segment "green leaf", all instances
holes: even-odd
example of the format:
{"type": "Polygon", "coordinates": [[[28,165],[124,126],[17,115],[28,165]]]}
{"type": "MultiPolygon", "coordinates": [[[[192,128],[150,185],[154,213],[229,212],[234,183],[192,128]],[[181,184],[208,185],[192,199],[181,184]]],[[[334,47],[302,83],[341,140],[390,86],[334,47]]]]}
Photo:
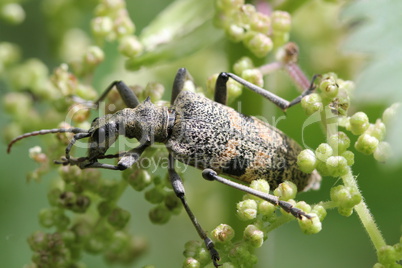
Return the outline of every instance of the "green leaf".
{"type": "MultiPolygon", "coordinates": [[[[401,14],[402,6],[402,1],[398,0],[374,0],[370,1],[356,1],[348,5],[344,10],[342,15],[344,19],[356,24],[355,28],[349,36],[344,44],[344,50],[361,53],[368,55],[368,62],[357,78],[355,96],[357,100],[365,102],[381,103],[390,104],[402,101],[402,30],[401,32],[402,18],[401,14]]],[[[402,117],[402,108],[398,112],[394,117],[398,119],[387,129],[388,133],[388,140],[392,144],[394,156],[392,161],[399,162],[402,158],[402,144],[400,141],[400,136],[402,132],[402,125],[400,121],[402,117]]]]}

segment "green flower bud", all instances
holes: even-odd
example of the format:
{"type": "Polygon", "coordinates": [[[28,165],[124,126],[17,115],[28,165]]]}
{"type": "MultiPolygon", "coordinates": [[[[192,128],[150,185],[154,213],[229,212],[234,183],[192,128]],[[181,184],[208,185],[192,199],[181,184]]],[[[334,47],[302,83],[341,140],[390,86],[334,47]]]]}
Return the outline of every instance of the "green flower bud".
{"type": "Polygon", "coordinates": [[[190,257],[186,259],[183,264],[183,268],[198,268],[200,267],[200,263],[195,259],[190,257]]]}
{"type": "Polygon", "coordinates": [[[297,163],[301,171],[305,172],[306,173],[311,173],[316,167],[317,162],[316,157],[313,151],[309,149],[304,149],[306,150],[301,151],[298,156],[297,159],[297,163]]]}
{"type": "Polygon", "coordinates": [[[375,124],[370,124],[368,128],[365,133],[370,135],[376,138],[380,141],[384,140],[386,133],[386,127],[384,123],[379,119],[378,119],[375,124]]]}
{"type": "Polygon", "coordinates": [[[153,204],[157,204],[162,202],[164,200],[165,196],[164,190],[159,187],[155,187],[145,192],[145,199],[149,202],[153,204]]]}
{"type": "Polygon", "coordinates": [[[299,203],[298,201],[294,207],[298,208],[307,213],[310,213],[311,209],[311,206],[304,201],[299,201],[299,203]]]}
{"type": "Polygon", "coordinates": [[[20,50],[18,46],[11,43],[5,42],[1,42],[0,45],[0,71],[5,67],[17,62],[21,58],[21,54],[20,50]]]}
{"type": "Polygon", "coordinates": [[[273,48],[273,43],[271,39],[266,35],[261,33],[248,33],[246,37],[242,40],[247,48],[256,56],[261,58],[266,56],[273,48]]]}
{"type": "Polygon", "coordinates": [[[380,248],[380,250],[378,252],[378,259],[380,263],[384,265],[388,265],[395,264],[396,261],[400,259],[400,258],[394,247],[389,245],[387,245],[380,248]]]}
{"type": "Polygon", "coordinates": [[[257,215],[257,208],[258,206],[256,201],[251,199],[247,199],[247,200],[240,201],[237,205],[237,215],[238,215],[240,219],[245,221],[254,219],[257,215]]]}
{"type": "Polygon", "coordinates": [[[332,156],[327,159],[326,164],[328,171],[329,172],[331,176],[336,177],[342,176],[348,173],[350,168],[349,167],[347,163],[347,160],[342,156],[332,156]]]}
{"type": "Polygon", "coordinates": [[[88,67],[94,67],[101,63],[104,59],[104,53],[102,49],[96,46],[93,46],[89,47],[85,55],[84,56],[84,63],[88,65],[90,66],[88,67]]]}
{"type": "Polygon", "coordinates": [[[340,186],[333,187],[330,192],[331,200],[335,202],[339,207],[348,208],[353,208],[353,207],[361,202],[361,195],[357,189],[344,186],[345,185],[338,185],[340,186]]]}
{"type": "Polygon", "coordinates": [[[96,237],[91,237],[86,241],[85,242],[85,250],[92,254],[96,254],[102,252],[105,248],[105,242],[98,238],[100,237],[94,236],[96,237]]]}
{"type": "Polygon", "coordinates": [[[230,12],[238,9],[243,5],[244,5],[244,0],[216,0],[215,3],[216,8],[219,10],[230,12]]]}
{"type": "Polygon", "coordinates": [[[134,190],[139,191],[143,191],[146,187],[152,183],[152,179],[150,174],[146,170],[142,169],[138,169],[134,171],[131,169],[126,169],[123,173],[123,178],[132,186],[134,190]]]}
{"type": "Polygon", "coordinates": [[[214,241],[215,242],[226,243],[231,241],[234,237],[235,233],[232,227],[226,224],[221,224],[215,228],[211,233],[212,238],[214,241]]]}
{"type": "Polygon", "coordinates": [[[250,22],[250,26],[251,30],[265,34],[269,33],[269,32],[271,28],[271,18],[264,14],[259,12],[256,12],[254,16],[252,16],[250,22]]]}
{"type": "Polygon", "coordinates": [[[333,150],[331,146],[329,144],[325,143],[321,143],[317,148],[315,151],[315,154],[318,160],[325,162],[329,157],[333,155],[333,150]]]}
{"type": "Polygon", "coordinates": [[[302,107],[308,115],[310,115],[318,111],[321,112],[323,109],[323,105],[322,100],[319,94],[315,93],[312,93],[302,98],[301,103],[302,107]]]}
{"type": "Polygon", "coordinates": [[[264,232],[260,230],[254,225],[248,225],[245,229],[243,235],[244,239],[251,247],[256,248],[261,247],[264,241],[264,232]]]}
{"type": "Polygon", "coordinates": [[[269,193],[270,187],[267,181],[263,179],[256,179],[258,180],[253,180],[250,184],[250,186],[251,188],[259,191],[265,193],[269,193]]]}
{"type": "Polygon", "coordinates": [[[320,161],[318,160],[317,162],[316,169],[321,175],[322,176],[329,176],[330,174],[327,167],[326,162],[320,161]]]}
{"type": "Polygon", "coordinates": [[[118,37],[122,37],[132,35],[135,31],[135,26],[133,22],[126,13],[126,10],[124,10],[124,12],[121,11],[120,13],[123,13],[119,17],[115,19],[113,27],[114,27],[114,32],[116,33],[118,37]]]}
{"type": "Polygon", "coordinates": [[[182,209],[182,205],[180,200],[173,191],[165,195],[164,203],[167,209],[173,213],[174,214],[178,214],[180,213],[182,209]]]}
{"type": "Polygon", "coordinates": [[[99,203],[97,207],[98,212],[101,217],[105,217],[110,214],[115,206],[112,202],[108,201],[103,201],[99,203]]]}
{"type": "Polygon", "coordinates": [[[304,234],[315,234],[322,230],[322,225],[319,217],[313,213],[308,214],[313,217],[310,219],[303,217],[300,219],[298,221],[300,227],[304,234]]]}
{"type": "Polygon", "coordinates": [[[230,103],[239,96],[241,95],[243,86],[232,79],[229,79],[229,80],[226,85],[227,85],[228,101],[228,103],[230,103]]]}
{"type": "Polygon", "coordinates": [[[169,221],[171,214],[171,212],[163,205],[159,205],[150,210],[149,215],[149,217],[152,223],[157,224],[164,224],[169,221]]]}
{"type": "Polygon", "coordinates": [[[321,222],[323,221],[327,214],[327,212],[325,208],[323,206],[319,205],[315,205],[309,213],[313,213],[317,215],[317,216],[321,222]]]}
{"type": "Polygon", "coordinates": [[[15,3],[10,3],[4,5],[0,7],[0,17],[1,17],[7,22],[11,24],[19,24],[23,22],[25,18],[25,12],[23,8],[19,4],[15,3]]]}
{"type": "Polygon", "coordinates": [[[116,198],[119,194],[119,184],[117,181],[107,180],[102,180],[102,182],[98,187],[98,194],[102,197],[108,200],[112,200],[116,198]]]}
{"type": "Polygon", "coordinates": [[[274,11],[271,16],[272,24],[272,28],[275,35],[277,32],[281,33],[285,32],[289,32],[291,27],[291,16],[288,12],[282,11],[274,11]]]}
{"type": "Polygon", "coordinates": [[[260,201],[258,204],[258,214],[267,217],[265,218],[270,218],[274,213],[276,209],[276,206],[272,204],[267,201],[260,201]]]}
{"type": "Polygon", "coordinates": [[[327,77],[321,81],[319,87],[323,94],[326,98],[331,99],[338,95],[338,86],[335,80],[331,77],[327,77]]]}
{"type": "Polygon", "coordinates": [[[48,228],[52,227],[55,223],[54,224],[54,219],[53,215],[55,211],[55,209],[51,208],[44,208],[46,209],[42,209],[39,214],[39,221],[42,226],[46,228],[48,228]]]}
{"type": "Polygon", "coordinates": [[[338,133],[331,135],[328,139],[328,143],[332,148],[334,152],[335,155],[339,155],[343,153],[350,145],[350,140],[348,136],[343,132],[338,132],[338,133]]]}
{"type": "Polygon", "coordinates": [[[129,212],[121,208],[120,208],[117,207],[112,210],[107,218],[108,221],[110,225],[111,225],[117,229],[122,229],[125,227],[129,220],[131,215],[129,212]]]}
{"type": "Polygon", "coordinates": [[[92,20],[91,25],[92,33],[93,31],[94,36],[99,37],[105,37],[111,34],[113,30],[113,21],[110,17],[104,16],[100,16],[102,17],[96,17],[92,20]]]}
{"type": "Polygon", "coordinates": [[[387,142],[380,142],[375,150],[373,155],[376,160],[380,162],[385,162],[389,159],[392,154],[392,152],[391,145],[387,142]]]}
{"type": "Polygon", "coordinates": [[[126,36],[120,41],[119,48],[119,52],[123,54],[124,56],[129,57],[134,57],[141,54],[143,50],[143,46],[141,42],[134,36],[130,35],[131,36],[126,36]]]}
{"type": "Polygon", "coordinates": [[[393,120],[394,119],[397,112],[401,105],[400,103],[394,103],[384,111],[382,117],[382,121],[387,125],[389,125],[393,120]]]}
{"type": "Polygon", "coordinates": [[[277,188],[274,191],[274,195],[278,197],[279,197],[280,200],[284,200],[285,201],[291,199],[292,199],[296,196],[297,192],[297,187],[293,182],[289,181],[284,181],[283,183],[279,184],[277,188]]]}
{"type": "Polygon", "coordinates": [[[230,26],[226,28],[226,34],[231,41],[235,42],[239,42],[243,40],[245,38],[246,32],[244,28],[240,26],[235,24],[228,25],[230,26]]]}
{"type": "Polygon", "coordinates": [[[354,153],[351,151],[348,150],[344,152],[340,155],[346,159],[347,163],[348,166],[352,166],[354,163],[354,153]]]}
{"type": "Polygon", "coordinates": [[[260,70],[258,69],[246,69],[241,73],[241,77],[246,80],[254,84],[255,85],[262,87],[264,82],[263,80],[263,76],[260,70]]]}
{"type": "Polygon", "coordinates": [[[350,119],[350,131],[355,135],[360,135],[366,131],[368,129],[369,125],[369,121],[368,117],[365,113],[361,112],[356,112],[350,119]]]}
{"type": "Polygon", "coordinates": [[[254,65],[252,61],[249,57],[242,57],[234,64],[233,69],[236,74],[240,76],[241,74],[242,76],[243,71],[250,69],[254,69],[254,65]]]}
{"type": "Polygon", "coordinates": [[[108,250],[111,252],[115,253],[119,253],[123,251],[128,247],[129,243],[129,235],[122,231],[115,231],[117,232],[113,232],[112,238],[110,239],[110,243],[108,246],[108,250]]]}
{"type": "Polygon", "coordinates": [[[41,231],[36,231],[36,232],[29,236],[28,239],[28,243],[32,251],[36,251],[37,252],[43,250],[45,250],[47,247],[48,242],[48,238],[47,234],[41,231]]]}
{"type": "Polygon", "coordinates": [[[199,241],[192,240],[185,243],[185,249],[183,253],[184,256],[187,257],[195,257],[199,251],[202,246],[202,243],[199,241]]]}
{"type": "Polygon", "coordinates": [[[363,134],[361,135],[360,135],[354,146],[356,150],[364,154],[369,155],[373,153],[375,153],[374,152],[378,146],[379,142],[378,139],[368,134],[363,134]]]}

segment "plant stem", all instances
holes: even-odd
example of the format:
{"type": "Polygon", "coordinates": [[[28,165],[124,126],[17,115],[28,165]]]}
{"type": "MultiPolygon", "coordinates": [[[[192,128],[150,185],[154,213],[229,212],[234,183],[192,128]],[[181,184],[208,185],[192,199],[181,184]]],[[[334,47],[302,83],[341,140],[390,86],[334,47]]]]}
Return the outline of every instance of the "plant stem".
{"type": "MultiPolygon", "coordinates": [[[[370,212],[367,205],[364,200],[362,196],[362,201],[357,205],[354,208],[360,219],[374,246],[377,252],[383,247],[387,245],[378,227],[375,222],[373,215],[370,212]]],[[[356,180],[352,174],[351,168],[346,175],[342,176],[342,179],[345,185],[345,186],[352,187],[359,190],[360,196],[361,193],[358,187],[356,180]]]]}

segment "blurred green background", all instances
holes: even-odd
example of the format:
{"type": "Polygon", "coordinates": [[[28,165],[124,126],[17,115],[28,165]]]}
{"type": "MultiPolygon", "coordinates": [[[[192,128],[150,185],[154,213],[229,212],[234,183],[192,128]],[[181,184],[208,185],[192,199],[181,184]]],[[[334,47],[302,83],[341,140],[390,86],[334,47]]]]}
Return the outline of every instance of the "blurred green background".
{"type": "MultiPolygon", "coordinates": [[[[302,234],[296,222],[292,222],[274,231],[258,252],[259,258],[258,267],[371,267],[376,261],[375,251],[356,214],[346,218],[341,216],[335,211],[328,211],[328,215],[323,224],[323,229],[319,234],[308,236],[302,234]]],[[[46,175],[40,183],[34,182],[26,183],[25,175],[37,166],[28,156],[28,149],[42,141],[38,138],[32,138],[18,144],[10,155],[6,154],[6,142],[0,142],[0,258],[2,267],[20,267],[30,262],[31,252],[26,240],[30,234],[41,228],[38,223],[37,216],[40,209],[48,206],[46,196],[52,174],[46,175]]],[[[291,41],[297,42],[301,48],[300,64],[309,76],[334,70],[341,78],[355,80],[365,65],[361,55],[342,52],[341,45],[352,30],[341,24],[339,15],[342,5],[338,2],[311,1],[293,13],[293,26],[291,41]]],[[[137,193],[130,188],[125,193],[120,205],[132,213],[129,227],[133,234],[147,238],[150,251],[130,267],[141,267],[150,263],[158,267],[181,267],[184,258],[182,254],[184,243],[198,237],[185,213],[172,217],[169,223],[161,226],[151,224],[147,216],[151,205],[144,200],[143,193],[137,193]]],[[[388,244],[397,244],[401,235],[402,213],[402,165],[389,166],[377,163],[372,156],[365,156],[357,153],[353,169],[366,202],[374,216],[388,244]]],[[[123,62],[114,60],[117,55],[115,44],[105,44],[106,59],[97,70],[93,82],[99,92],[113,79],[122,79],[143,85],[152,79],[163,84],[169,89],[178,66],[188,68],[200,86],[204,86],[208,75],[230,68],[224,60],[225,42],[223,40],[184,59],[132,73],[125,71],[118,73],[113,69],[123,69],[123,62]]],[[[228,223],[234,226],[243,224],[235,216],[236,202],[241,199],[242,194],[233,189],[203,180],[199,171],[189,168],[185,175],[188,200],[193,210],[206,230],[211,230],[221,223],[228,223]]],[[[49,24],[42,11],[44,1],[33,0],[22,3],[26,13],[26,20],[20,25],[12,26],[0,20],[0,42],[6,41],[18,44],[21,48],[24,59],[34,57],[43,61],[51,70],[61,63],[52,47],[55,41],[49,33],[49,24]]],[[[130,15],[136,25],[138,34],[162,10],[172,1],[164,0],[134,0],[127,3],[130,15]]],[[[267,118],[282,114],[264,100],[257,100],[244,91],[242,99],[242,111],[251,114],[262,114],[267,118]]],[[[282,120],[277,126],[296,140],[301,141],[300,130],[305,116],[300,106],[288,111],[286,120],[282,120]]],[[[337,182],[332,178],[324,178],[321,190],[301,194],[296,198],[311,203],[329,199],[329,190],[337,182]]],[[[380,117],[388,103],[368,103],[353,99],[353,111],[362,110],[368,114],[371,122],[380,117]]],[[[275,75],[265,86],[277,85],[280,96],[290,99],[298,93],[284,75],[275,75]]],[[[89,24],[96,1],[89,1],[81,6],[85,16],[80,16],[74,26],[89,32],[89,24]]],[[[325,140],[319,126],[314,125],[305,131],[307,145],[313,148],[325,140]]],[[[110,267],[98,256],[85,255],[84,260],[88,267],[110,267]]],[[[1,110],[0,123],[1,127],[10,122],[10,118],[1,110]]],[[[9,89],[0,80],[0,93],[2,97],[9,89]]],[[[108,176],[115,178],[121,175],[109,171],[108,176]]]]}

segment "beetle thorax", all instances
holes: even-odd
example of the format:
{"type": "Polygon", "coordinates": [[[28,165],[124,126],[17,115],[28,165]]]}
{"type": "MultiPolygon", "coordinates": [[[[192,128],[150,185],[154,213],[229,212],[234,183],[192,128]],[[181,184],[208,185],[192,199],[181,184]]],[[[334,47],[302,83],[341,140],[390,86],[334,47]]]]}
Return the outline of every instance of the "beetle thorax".
{"type": "Polygon", "coordinates": [[[168,107],[158,106],[154,105],[148,98],[143,103],[139,104],[136,108],[126,108],[119,112],[123,120],[123,124],[125,131],[125,136],[129,138],[135,138],[142,143],[145,142],[165,142],[168,137],[168,107]]]}

